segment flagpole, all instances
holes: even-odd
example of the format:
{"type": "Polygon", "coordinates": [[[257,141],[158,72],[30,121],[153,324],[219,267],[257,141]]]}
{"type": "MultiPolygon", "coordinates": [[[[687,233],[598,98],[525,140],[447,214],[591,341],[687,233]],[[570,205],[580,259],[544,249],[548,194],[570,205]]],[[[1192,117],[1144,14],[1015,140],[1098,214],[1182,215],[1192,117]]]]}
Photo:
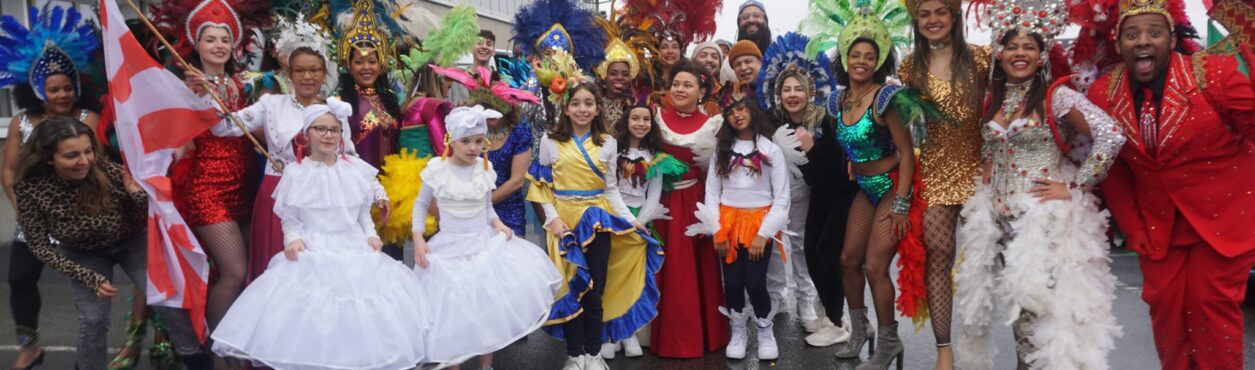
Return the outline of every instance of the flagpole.
{"type": "MultiPolygon", "coordinates": [[[[217,104],[218,108],[250,141],[256,150],[265,157],[276,172],[282,172],[283,168],[282,164],[272,157],[270,154],[248,130],[238,118],[234,116],[225,103],[218,95],[215,89],[214,90],[207,80],[204,84],[205,89],[217,104]]],[[[202,74],[204,73],[188,63],[164,37],[159,31],[147,18],[142,10],[131,0],[126,0],[127,4],[135,11],[139,19],[152,33],[170,52],[184,68],[202,74]]]]}

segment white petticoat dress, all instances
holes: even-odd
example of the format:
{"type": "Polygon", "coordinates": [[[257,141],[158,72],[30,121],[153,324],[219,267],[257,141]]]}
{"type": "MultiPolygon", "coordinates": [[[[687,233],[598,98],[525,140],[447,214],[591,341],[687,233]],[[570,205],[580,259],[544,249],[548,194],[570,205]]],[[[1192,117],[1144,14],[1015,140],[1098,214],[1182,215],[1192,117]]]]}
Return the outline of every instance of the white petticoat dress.
{"type": "MultiPolygon", "coordinates": [[[[426,350],[428,362],[457,364],[477,355],[492,353],[528,335],[542,326],[554,301],[562,278],[543,249],[518,236],[508,239],[491,227],[491,220],[498,218],[491,204],[491,193],[495,187],[495,172],[480,159],[470,166],[455,166],[442,157],[430,160],[421,175],[422,185],[413,214],[416,220],[423,220],[434,197],[439,211],[439,231],[429,241],[428,268],[415,266],[414,270],[429,300],[422,310],[430,314],[432,319],[426,350]]],[[[421,234],[425,226],[423,222],[415,222],[415,232],[421,234]]]]}
{"type": "Polygon", "coordinates": [[[276,214],[281,219],[286,243],[301,238],[306,248],[293,262],[280,253],[271,258],[266,271],[244,290],[212,334],[214,352],[223,356],[240,358],[277,369],[409,369],[425,361],[426,329],[431,320],[425,315],[431,304],[407,267],[368,245],[368,238],[376,236],[370,212],[376,193],[376,170],[356,157],[344,156],[333,165],[307,160],[287,167],[274,193],[276,214]]]}

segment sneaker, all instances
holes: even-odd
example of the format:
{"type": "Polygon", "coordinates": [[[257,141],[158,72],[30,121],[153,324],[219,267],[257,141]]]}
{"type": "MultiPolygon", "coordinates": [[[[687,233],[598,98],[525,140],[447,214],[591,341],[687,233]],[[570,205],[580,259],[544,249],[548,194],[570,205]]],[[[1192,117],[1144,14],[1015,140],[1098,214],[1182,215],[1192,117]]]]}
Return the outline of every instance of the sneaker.
{"type": "Polygon", "coordinates": [[[586,365],[588,357],[589,356],[583,355],[576,357],[569,357],[567,361],[562,368],[562,370],[583,370],[587,368],[586,365]]]}
{"type": "Polygon", "coordinates": [[[643,351],[641,346],[639,342],[635,336],[631,336],[621,342],[625,356],[630,358],[639,357],[643,355],[643,351]]]}
{"type": "Polygon", "coordinates": [[[740,360],[745,358],[748,341],[748,331],[746,323],[748,316],[746,312],[728,312],[731,334],[729,343],[725,349],[725,356],[729,359],[740,360]]]}
{"type": "Polygon", "coordinates": [[[817,331],[821,328],[823,323],[815,307],[815,302],[813,298],[799,298],[797,301],[797,314],[801,321],[805,330],[809,333],[813,333],[817,331]]]}
{"type": "Polygon", "coordinates": [[[771,361],[778,359],[778,350],[776,340],[774,334],[774,326],[770,319],[754,319],[757,323],[757,339],[758,347],[757,352],[759,360],[771,361]]]}
{"type": "Polygon", "coordinates": [[[619,345],[618,341],[614,343],[603,343],[603,344],[599,353],[601,357],[607,360],[611,360],[614,359],[618,350],[619,345]]]}
{"type": "Polygon", "coordinates": [[[609,367],[605,360],[599,356],[595,355],[585,355],[586,359],[584,370],[609,370],[609,367]]]}
{"type": "Polygon", "coordinates": [[[844,328],[836,326],[826,319],[823,319],[825,325],[821,325],[820,329],[805,338],[806,344],[817,347],[825,347],[848,341],[850,334],[844,328]]]}

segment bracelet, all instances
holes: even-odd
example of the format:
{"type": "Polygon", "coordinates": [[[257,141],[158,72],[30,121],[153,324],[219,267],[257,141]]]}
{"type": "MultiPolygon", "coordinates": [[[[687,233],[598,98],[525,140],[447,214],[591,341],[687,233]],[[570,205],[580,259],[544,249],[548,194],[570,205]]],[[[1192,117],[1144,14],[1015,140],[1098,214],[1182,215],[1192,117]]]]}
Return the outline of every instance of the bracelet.
{"type": "Polygon", "coordinates": [[[908,214],[910,210],[911,206],[911,201],[912,197],[908,195],[904,197],[896,195],[891,204],[891,212],[897,214],[908,214]]]}

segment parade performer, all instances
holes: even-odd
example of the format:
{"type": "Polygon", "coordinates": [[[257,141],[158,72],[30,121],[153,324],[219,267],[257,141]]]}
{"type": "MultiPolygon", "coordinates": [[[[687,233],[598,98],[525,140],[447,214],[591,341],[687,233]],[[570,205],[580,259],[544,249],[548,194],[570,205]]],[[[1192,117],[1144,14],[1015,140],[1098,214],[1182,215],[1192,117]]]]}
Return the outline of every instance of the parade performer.
{"type": "Polygon", "coordinates": [[[666,100],[670,86],[674,67],[684,59],[684,53],[691,44],[704,42],[713,37],[717,27],[716,16],[722,7],[722,1],[706,0],[625,0],[622,10],[624,21],[630,24],[640,25],[650,33],[657,36],[657,63],[655,67],[659,78],[654,80],[653,95],[650,102],[662,107],[669,107],[671,103],[666,100]]]}
{"type": "MultiPolygon", "coordinates": [[[[36,126],[51,117],[74,117],[94,128],[101,116],[83,107],[89,99],[82,99],[79,71],[90,63],[91,54],[101,45],[90,24],[79,24],[82,15],[74,8],[46,7],[42,12],[33,6],[29,11],[30,28],[24,27],[15,17],[5,16],[0,22],[4,31],[0,34],[0,87],[12,87],[17,105],[23,112],[14,116],[8,127],[8,138],[4,146],[3,186],[10,203],[16,210],[18,200],[13,188],[18,172],[22,147],[30,138],[36,126]]],[[[40,344],[39,319],[42,303],[38,284],[44,265],[33,253],[20,224],[14,234],[9,262],[8,282],[10,287],[9,305],[13,315],[18,343],[21,349],[14,361],[13,369],[28,369],[43,361],[44,349],[40,344]]],[[[138,341],[128,342],[128,354],[138,351],[138,341]]]]}
{"type": "Polygon", "coordinates": [[[829,212],[847,213],[845,209],[828,209],[832,202],[832,197],[820,196],[826,202],[813,212],[822,213],[813,223],[809,219],[812,191],[800,168],[809,162],[798,134],[813,136],[823,125],[832,123],[825,107],[833,82],[830,76],[831,65],[827,56],[822,53],[810,54],[805,51],[810,39],[798,33],[790,32],[777,38],[767,50],[758,83],[757,101],[778,127],[772,134],[772,141],[782,148],[790,172],[790,211],[787,227],[791,233],[782,252],[786,258],[779,262],[773,259],[768,272],[768,288],[777,311],[787,293],[787,280],[795,281],[796,312],[807,333],[821,333],[807,342],[821,347],[842,342],[849,332],[833,323],[841,322],[844,298],[840,282],[839,253],[831,253],[824,257],[812,258],[831,249],[841,250],[841,243],[835,239],[828,240],[836,245],[821,246],[806,238],[822,238],[829,212]],[[783,260],[792,265],[792,275],[787,275],[783,260]],[[819,314],[830,308],[832,312],[822,319],[819,314]],[[825,304],[818,308],[821,299],[825,304]],[[806,233],[813,228],[816,233],[806,233]]]}
{"type": "Polygon", "coordinates": [[[689,227],[685,235],[712,235],[715,240],[715,249],[721,255],[724,281],[724,306],[719,310],[730,319],[731,338],[724,353],[730,359],[744,359],[748,343],[747,313],[745,298],[747,294],[754,309],[753,313],[757,336],[757,359],[770,361],[779,358],[772,320],[774,313],[767,283],[769,262],[775,247],[779,247],[780,259],[787,259],[780,235],[786,233],[790,204],[790,169],[782,149],[765,136],[774,132],[774,123],[759,109],[755,100],[743,100],[726,107],[722,126],[717,133],[716,150],[709,160],[704,202],[697,205],[694,215],[700,223],[689,227]]]}
{"type": "Polygon", "coordinates": [[[609,368],[598,354],[603,343],[624,340],[656,316],[659,296],[654,279],[662,264],[663,255],[659,245],[629,211],[619,192],[617,177],[617,142],[604,131],[603,117],[598,105],[599,91],[575,66],[574,59],[561,50],[555,51],[538,76],[555,76],[552,81],[542,77],[542,85],[551,87],[550,98],[562,111],[559,119],[541,141],[538,160],[529,170],[528,177],[531,183],[527,196],[529,201],[541,203],[544,209],[549,255],[564,277],[558,301],[554,303],[545,329],[550,334],[565,340],[569,359],[563,368],[572,370],[585,369],[599,370],[609,368]]]}
{"type": "MultiPolygon", "coordinates": [[[[662,141],[660,128],[651,109],[642,103],[627,107],[622,118],[613,125],[616,141],[624,144],[619,148],[618,159],[618,182],[624,202],[640,223],[649,227],[653,236],[662,243],[664,242],[653,228],[652,221],[671,218],[668,214],[669,210],[659,203],[662,192],[673,188],[675,182],[679,180],[688,169],[686,164],[661,151],[662,141]]],[[[643,355],[640,338],[648,341],[649,327],[645,325],[637,335],[631,336],[620,342],[603,344],[601,354],[603,358],[613,359],[617,351],[622,349],[627,357],[638,357],[643,355]]]]}
{"type": "Polygon", "coordinates": [[[863,344],[875,341],[874,354],[857,369],[885,369],[895,360],[901,368],[904,348],[899,336],[894,311],[894,284],[889,275],[889,266],[897,254],[899,267],[897,309],[920,327],[928,316],[924,298],[922,221],[925,204],[919,195],[921,190],[920,174],[914,153],[915,143],[922,138],[923,113],[930,107],[921,103],[917,91],[897,85],[884,85],[893,70],[895,31],[905,30],[905,20],[897,2],[890,0],[857,2],[836,41],[841,66],[837,70],[837,83],[845,88],[828,101],[828,111],[835,116],[837,123],[833,138],[843,147],[856,181],[862,191],[854,200],[850,209],[841,261],[844,290],[850,306],[851,337],[838,351],[837,356],[842,358],[859,357],[863,344]],[[866,282],[870,284],[878,326],[876,332],[869,332],[864,294],[866,282]]]}
{"type": "MultiPolygon", "coordinates": [[[[651,57],[658,54],[656,37],[648,31],[626,21],[628,17],[621,17],[613,21],[598,18],[599,24],[606,32],[610,40],[605,49],[605,59],[595,70],[606,96],[604,105],[607,123],[613,125],[621,120],[629,107],[648,102],[654,81],[658,78],[655,64],[649,61],[651,57]]],[[[608,127],[608,132],[615,132],[616,128],[608,127]]]]}
{"type": "Polygon", "coordinates": [[[1243,316],[1241,306],[1250,270],[1255,263],[1255,230],[1251,230],[1248,213],[1255,208],[1255,190],[1249,180],[1255,165],[1254,95],[1249,78],[1240,73],[1236,59],[1205,53],[1184,54],[1196,49],[1183,1],[1124,0],[1106,2],[1096,9],[1109,17],[1101,18],[1095,13],[1076,17],[1076,11],[1091,11],[1073,7],[1074,17],[1087,20],[1081,32],[1094,32],[1098,56],[1078,55],[1089,60],[1121,60],[1090,87],[1087,97],[1114,118],[1128,139],[1102,185],[1104,198],[1130,249],[1138,253],[1143,278],[1142,298],[1148,303],[1156,347],[1163,369],[1238,369],[1243,367],[1243,316]]]}
{"type": "Polygon", "coordinates": [[[993,322],[1012,322],[1020,368],[1045,369],[1105,369],[1119,329],[1112,311],[1116,280],[1109,267],[1107,232],[1108,219],[1091,190],[1104,178],[1125,140],[1113,119],[1067,85],[1070,75],[1051,84],[1048,55],[1056,37],[1067,24],[1067,7],[1061,2],[1046,0],[1010,0],[990,4],[988,17],[995,41],[990,103],[984,115],[982,158],[984,178],[975,195],[963,206],[961,234],[965,236],[959,252],[963,257],[956,270],[958,337],[956,348],[960,369],[992,369],[997,350],[992,340],[993,322]],[[1006,306],[1011,316],[1005,320],[996,320],[995,306],[1006,306]]]}
{"type": "Polygon", "coordinates": [[[455,365],[477,355],[485,355],[479,362],[480,368],[492,368],[491,354],[535,331],[547,320],[562,278],[544,251],[516,234],[498,217],[491,204],[497,175],[486,157],[489,148],[487,119],[501,119],[501,113],[479,106],[454,108],[445,119],[448,128],[447,151],[440,157],[432,159],[422,173],[423,183],[418,200],[414,204],[413,240],[418,282],[428,292],[425,311],[433,314],[425,351],[429,362],[455,365]],[[424,238],[426,213],[434,200],[439,210],[440,230],[428,243],[424,238]],[[448,307],[451,302],[477,308],[469,311],[448,307]]]}
{"type": "Polygon", "coordinates": [[[930,320],[938,352],[936,370],[953,368],[951,337],[953,269],[955,257],[956,227],[961,206],[974,194],[975,186],[971,179],[978,175],[981,124],[980,114],[990,69],[990,53],[988,48],[966,43],[961,0],[905,0],[906,10],[910,16],[914,41],[912,54],[905,57],[898,71],[898,76],[903,84],[919,91],[930,100],[937,103],[947,120],[930,119],[926,124],[927,138],[923,144],[920,159],[925,190],[921,195],[930,207],[925,215],[926,273],[930,320]]]}
{"type": "Polygon", "coordinates": [[[278,368],[345,369],[408,369],[423,360],[430,311],[421,304],[429,300],[405,266],[380,253],[383,244],[376,233],[371,214],[377,191],[377,169],[346,152],[342,132],[348,130],[349,106],[313,104],[303,111],[303,134],[309,139],[309,156],[286,167],[274,193],[274,211],[283,223],[285,244],[284,252],[271,260],[268,269],[248,286],[212,334],[214,351],[220,355],[250,360],[255,364],[278,368]]]}

